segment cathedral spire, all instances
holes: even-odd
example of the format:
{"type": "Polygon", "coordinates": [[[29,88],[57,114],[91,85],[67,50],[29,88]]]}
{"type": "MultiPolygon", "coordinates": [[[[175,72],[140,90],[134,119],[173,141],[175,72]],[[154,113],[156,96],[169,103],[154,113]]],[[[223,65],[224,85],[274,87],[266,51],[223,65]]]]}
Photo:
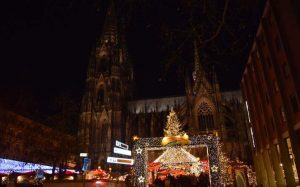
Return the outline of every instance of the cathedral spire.
{"type": "Polygon", "coordinates": [[[194,74],[193,76],[195,81],[198,77],[198,76],[200,68],[200,61],[198,52],[197,43],[198,42],[194,41],[194,74]]]}
{"type": "Polygon", "coordinates": [[[105,18],[102,37],[101,39],[101,43],[106,43],[108,42],[117,44],[118,43],[117,18],[117,13],[115,5],[114,0],[110,0],[105,18]]]}
{"type": "Polygon", "coordinates": [[[193,78],[194,82],[199,82],[199,81],[204,74],[203,66],[201,65],[200,60],[199,52],[198,47],[196,40],[194,42],[194,65],[193,78]]]}
{"type": "Polygon", "coordinates": [[[193,76],[192,74],[194,83],[193,89],[194,93],[196,92],[200,85],[201,85],[203,81],[202,79],[205,78],[205,74],[203,68],[203,67],[200,62],[199,51],[198,53],[198,48],[196,40],[194,42],[194,67],[193,76]]]}

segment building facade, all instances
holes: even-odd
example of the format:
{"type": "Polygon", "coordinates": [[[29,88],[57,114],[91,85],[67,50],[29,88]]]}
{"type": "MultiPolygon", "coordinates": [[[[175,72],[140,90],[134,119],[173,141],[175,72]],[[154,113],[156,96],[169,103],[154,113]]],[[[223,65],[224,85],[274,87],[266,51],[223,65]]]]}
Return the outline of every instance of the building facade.
{"type": "Polygon", "coordinates": [[[163,136],[163,129],[166,123],[167,117],[171,109],[174,109],[183,125],[183,129],[190,135],[197,134],[208,134],[213,133],[218,134],[225,143],[225,147],[230,157],[248,161],[249,159],[247,151],[247,133],[243,130],[245,126],[245,118],[242,105],[241,93],[239,91],[231,92],[221,93],[216,74],[212,70],[210,74],[201,66],[199,52],[196,42],[194,45],[194,69],[186,78],[186,94],[182,96],[140,100],[134,100],[131,95],[134,79],[132,66],[129,61],[126,49],[126,44],[123,32],[122,27],[116,17],[118,14],[113,3],[108,9],[103,31],[96,46],[91,54],[86,81],[86,89],[82,101],[82,110],[80,118],[80,123],[79,136],[83,150],[88,152],[91,159],[93,167],[101,166],[105,165],[107,156],[114,156],[113,147],[116,140],[120,140],[128,144],[132,144],[132,138],[135,134],[140,137],[159,137],[163,136]]]}
{"type": "Polygon", "coordinates": [[[75,155],[77,153],[76,146],[74,146],[76,141],[76,137],[60,132],[30,119],[21,115],[15,113],[2,108],[0,108],[0,159],[9,159],[13,160],[22,161],[26,163],[31,163],[42,164],[59,168],[71,168],[75,169],[76,164],[75,155]]]}
{"type": "Polygon", "coordinates": [[[248,60],[241,82],[241,88],[247,111],[248,117],[248,131],[251,138],[251,144],[255,167],[257,174],[258,183],[264,186],[295,186],[299,184],[300,160],[300,107],[299,103],[300,85],[299,75],[300,69],[300,55],[299,51],[300,45],[300,29],[299,14],[300,8],[295,1],[289,0],[281,0],[277,1],[267,1],[248,60]]]}

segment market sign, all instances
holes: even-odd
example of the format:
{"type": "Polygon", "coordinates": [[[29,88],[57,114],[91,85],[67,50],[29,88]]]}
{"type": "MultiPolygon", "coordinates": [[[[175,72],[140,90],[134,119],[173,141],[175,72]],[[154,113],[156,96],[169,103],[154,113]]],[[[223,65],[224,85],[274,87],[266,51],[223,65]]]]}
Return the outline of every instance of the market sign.
{"type": "Polygon", "coordinates": [[[85,171],[89,170],[91,165],[91,159],[89,158],[84,158],[83,162],[83,166],[82,170],[85,171]]]}
{"type": "Polygon", "coordinates": [[[88,153],[80,153],[80,157],[87,157],[88,155],[88,153]]]}
{"type": "Polygon", "coordinates": [[[128,150],[129,146],[126,144],[116,140],[116,146],[120,148],[128,150]]]}
{"type": "Polygon", "coordinates": [[[115,147],[114,148],[114,153],[120,154],[123,155],[131,156],[131,151],[130,150],[122,149],[115,147]]]}
{"type": "Polygon", "coordinates": [[[133,159],[129,159],[114,157],[107,157],[107,163],[123,164],[126,165],[133,165],[134,160],[133,159]]]}

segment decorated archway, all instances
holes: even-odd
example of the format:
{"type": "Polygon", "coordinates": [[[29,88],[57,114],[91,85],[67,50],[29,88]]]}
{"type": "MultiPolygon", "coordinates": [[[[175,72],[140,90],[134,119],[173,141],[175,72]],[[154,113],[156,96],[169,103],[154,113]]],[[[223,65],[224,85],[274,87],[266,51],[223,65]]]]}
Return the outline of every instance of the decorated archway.
{"type": "Polygon", "coordinates": [[[133,148],[134,168],[135,182],[137,186],[148,186],[148,182],[147,179],[149,178],[148,174],[148,170],[149,164],[148,157],[149,151],[156,150],[166,150],[169,148],[185,149],[189,149],[206,146],[208,155],[208,162],[209,178],[211,186],[219,187],[221,184],[220,168],[219,164],[218,151],[219,138],[214,136],[206,135],[199,135],[190,137],[190,145],[175,145],[167,147],[167,148],[161,145],[162,137],[148,138],[142,138],[137,141],[136,142],[133,148]]]}
{"type": "Polygon", "coordinates": [[[195,175],[206,167],[209,174],[209,178],[210,186],[221,187],[221,177],[219,157],[219,138],[212,135],[199,135],[190,137],[181,130],[180,124],[174,111],[172,111],[168,117],[166,128],[164,130],[165,137],[141,138],[135,142],[133,149],[134,167],[134,181],[137,186],[149,186],[151,175],[150,171],[153,169],[158,169],[162,164],[166,170],[165,175],[170,174],[171,171],[173,175],[187,173],[195,175]],[[192,149],[203,148],[204,146],[207,153],[207,157],[205,165],[201,166],[201,163],[197,157],[190,153],[192,149]],[[149,153],[157,150],[161,151],[159,156],[154,161],[149,159],[149,153]]]}

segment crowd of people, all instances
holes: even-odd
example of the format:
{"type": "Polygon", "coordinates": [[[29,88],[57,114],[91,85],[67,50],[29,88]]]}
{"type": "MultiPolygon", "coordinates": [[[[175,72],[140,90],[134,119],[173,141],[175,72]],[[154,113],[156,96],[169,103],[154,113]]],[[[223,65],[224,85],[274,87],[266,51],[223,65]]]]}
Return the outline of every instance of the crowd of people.
{"type": "Polygon", "coordinates": [[[191,175],[180,175],[176,177],[169,175],[163,180],[158,177],[155,179],[153,184],[149,186],[158,187],[208,187],[210,186],[209,181],[209,177],[207,173],[202,172],[199,176],[191,175]]]}

